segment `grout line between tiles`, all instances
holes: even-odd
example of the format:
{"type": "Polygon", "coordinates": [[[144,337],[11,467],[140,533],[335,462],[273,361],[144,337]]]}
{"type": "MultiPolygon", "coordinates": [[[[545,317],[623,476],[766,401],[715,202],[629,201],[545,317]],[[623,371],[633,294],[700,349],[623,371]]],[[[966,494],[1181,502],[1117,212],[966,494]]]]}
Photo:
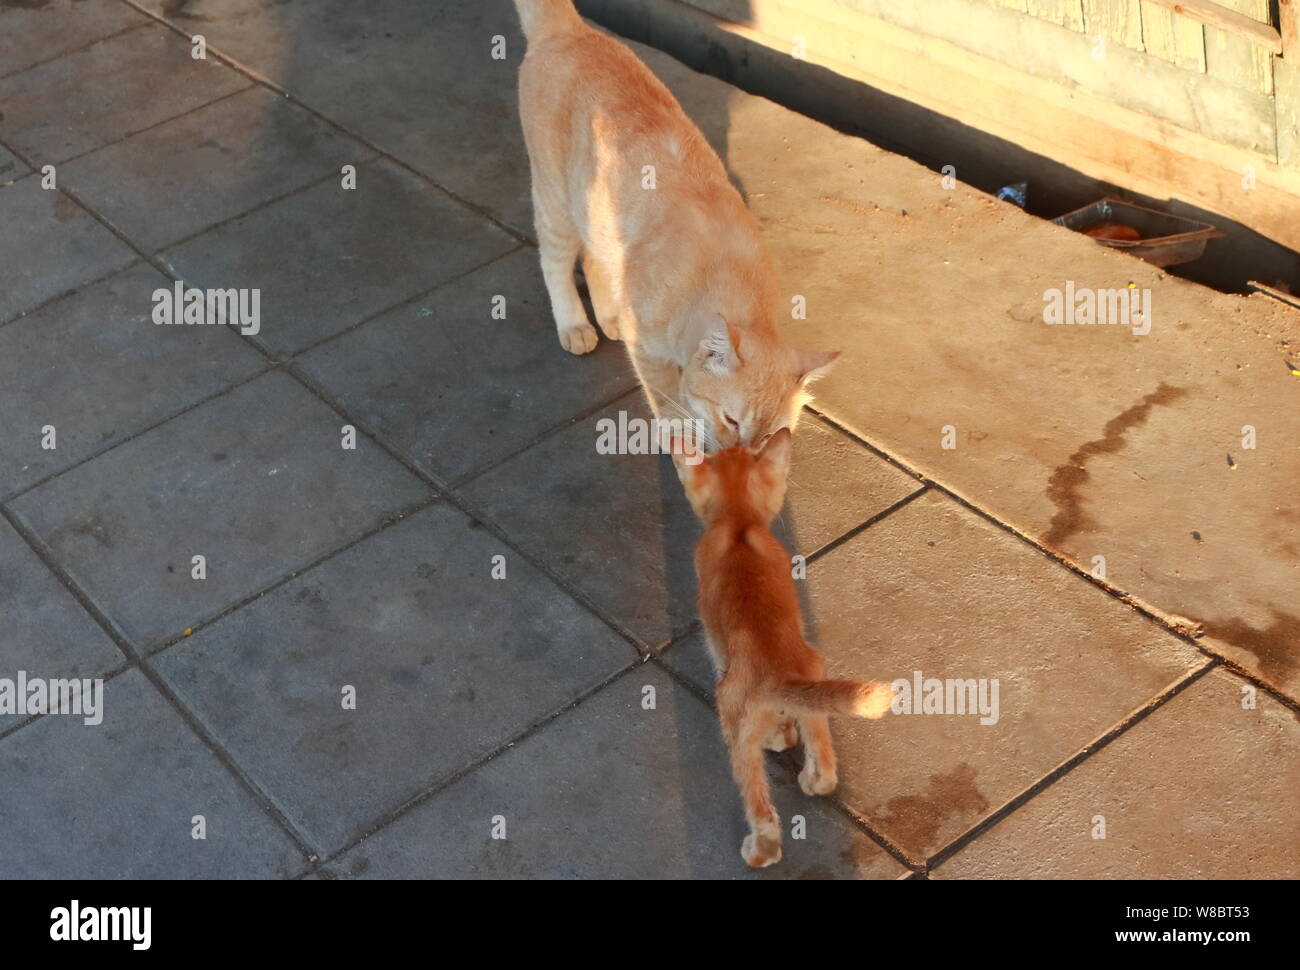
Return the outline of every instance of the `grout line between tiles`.
{"type": "MultiPolygon", "coordinates": [[[[270,799],[269,795],[247,775],[234,759],[183,703],[163,678],[150,668],[129,640],[57,562],[41,540],[36,536],[7,508],[0,507],[0,514],[22,538],[45,565],[116,645],[129,662],[118,673],[134,668],[140,671],[202,743],[263,811],[267,812],[300,852],[309,859],[317,854],[308,841],[270,799]]],[[[17,730],[36,722],[38,718],[24,722],[6,733],[5,737],[12,736],[17,730]]]]}
{"type": "Polygon", "coordinates": [[[1156,711],[1221,665],[1217,658],[1208,658],[1205,662],[1147,700],[1144,704],[1121,719],[1088,744],[991,813],[985,818],[949,842],[928,858],[925,868],[927,873],[940,866],[982,835],[1000,823],[1114,741],[1122,737],[1156,711]]]}
{"type": "Polygon", "coordinates": [[[102,150],[119,145],[138,135],[149,132],[218,104],[254,89],[256,85],[250,83],[217,97],[212,100],[190,108],[175,115],[153,123],[142,128],[129,131],[112,140],[96,146],[78,154],[61,160],[55,166],[60,168],[85,158],[102,150]]]}
{"type": "Polygon", "coordinates": [[[125,34],[151,26],[147,21],[140,21],[121,28],[108,34],[95,38],[75,47],[64,50],[52,56],[17,69],[0,75],[0,82],[50,63],[63,57],[83,52],[100,43],[117,38],[125,34]]]}
{"type": "Polygon", "coordinates": [[[873,443],[843,422],[822,410],[809,406],[810,411],[877,456],[1005,532],[1015,537],[1032,548],[1045,558],[1063,567],[1079,579],[1129,607],[1156,627],[1195,648],[1202,656],[1216,660],[1294,712],[1300,715],[1300,702],[1250,673],[1230,658],[1205,645],[1198,639],[1168,622],[1143,603],[1133,594],[1119,589],[1096,577],[1064,556],[1043,545],[1031,536],[988,510],[963,497],[951,488],[921,473],[905,461],[873,443]]]}
{"type": "MultiPolygon", "coordinates": [[[[329,117],[321,111],[302,101],[270,79],[210,44],[206,51],[223,63],[255,82],[286,98],[338,131],[369,148],[382,158],[400,167],[435,188],[461,207],[484,219],[522,244],[535,248],[536,244],[529,236],[496,217],[485,207],[472,202],[384,149],[372,141],[329,117]]],[[[119,0],[186,39],[192,36],[183,29],[140,5],[136,0],[119,0]]]]}
{"type": "Polygon", "coordinates": [[[283,367],[310,392],[368,438],[386,454],[420,479],[438,491],[446,501],[472,520],[478,522],[504,546],[547,577],[563,592],[625,640],[640,657],[648,652],[637,636],[612,617],[608,616],[587,597],[539,559],[527,553],[512,540],[493,521],[473,507],[460,495],[448,489],[442,480],[423,471],[372,429],[364,422],[355,417],[298,367],[294,361],[287,361],[283,367]]]}
{"type": "Polygon", "coordinates": [[[633,660],[626,663],[557,708],[542,716],[488,752],[465,765],[433,780],[419,792],[378,816],[362,828],[341,847],[318,862],[311,871],[318,869],[341,857],[356,846],[392,824],[438,794],[532,736],[642,665],[640,661],[633,660]]]}

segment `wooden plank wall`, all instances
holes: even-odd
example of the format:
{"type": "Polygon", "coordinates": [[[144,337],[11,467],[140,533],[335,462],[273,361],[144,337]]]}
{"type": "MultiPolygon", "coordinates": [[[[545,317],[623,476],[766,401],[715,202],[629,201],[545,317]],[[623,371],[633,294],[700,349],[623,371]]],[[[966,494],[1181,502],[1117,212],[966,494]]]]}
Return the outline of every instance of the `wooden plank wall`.
{"type": "Polygon", "coordinates": [[[1204,29],[1200,23],[1182,16],[1149,0],[1141,0],[1141,18],[1146,51],[1153,56],[1195,73],[1202,74],[1206,73],[1206,53],[1204,29]]]}
{"type": "MultiPolygon", "coordinates": [[[[578,0],[584,8],[615,7],[621,17],[640,17],[696,52],[721,53],[747,65],[753,44],[787,57],[793,36],[806,41],[802,60],[958,120],[1101,179],[1156,198],[1176,198],[1233,219],[1300,252],[1300,52],[1300,44],[1290,45],[1290,58],[1273,57],[1277,98],[1249,87],[1210,73],[1205,63],[1205,18],[1225,22],[1199,0],[1138,0],[1136,7],[1143,51],[1110,40],[1104,60],[1093,59],[1091,35],[1083,0],[1024,0],[1024,12],[1016,0],[776,0],[578,0]],[[1168,16],[1194,1],[1203,17],[1188,24],[1168,16]],[[1251,172],[1253,191],[1242,179],[1251,172]]],[[[1108,29],[1132,41],[1132,5],[1127,18],[1107,16],[1108,29]]],[[[1277,40],[1272,27],[1244,31],[1236,20],[1235,36],[1277,40]]],[[[1300,0],[1284,0],[1289,14],[1300,10],[1300,0]]],[[[1284,17],[1280,37],[1293,36],[1284,17]]]]}
{"type": "MultiPolygon", "coordinates": [[[[1011,8],[1092,36],[1099,36],[1133,50],[1143,51],[1188,71],[1215,76],[1249,90],[1272,95],[1274,82],[1271,52],[1247,38],[1198,21],[1152,0],[992,0],[993,5],[1011,8]]],[[[1270,0],[1214,0],[1221,6],[1263,24],[1270,23],[1270,0]]]]}

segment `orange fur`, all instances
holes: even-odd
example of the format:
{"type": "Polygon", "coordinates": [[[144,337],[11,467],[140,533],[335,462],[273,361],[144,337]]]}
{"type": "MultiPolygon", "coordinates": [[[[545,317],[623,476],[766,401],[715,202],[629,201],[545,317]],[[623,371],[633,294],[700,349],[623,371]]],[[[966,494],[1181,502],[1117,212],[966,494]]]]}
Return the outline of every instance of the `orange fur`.
{"type": "Polygon", "coordinates": [[[737,443],[755,445],[780,428],[795,426],[810,381],[828,369],[836,354],[794,351],[779,339],[775,321],[780,298],[775,271],[756,223],[713,150],[671,94],[627,46],[585,25],[568,0],[515,0],[529,45],[519,73],[520,115],[529,156],[534,211],[541,264],[561,344],[575,355],[592,351],[598,340],[575,287],[573,269],[580,258],[599,327],[610,339],[623,339],[656,415],[693,418],[710,451],[737,443]]]}
{"type": "Polygon", "coordinates": [[[801,611],[787,552],[767,527],[782,505],[792,439],[788,429],[781,429],[759,453],[737,446],[704,458],[680,441],[673,441],[673,459],[693,508],[706,527],[694,554],[699,583],[699,610],[719,677],[716,693],[719,716],[750,827],[741,851],[746,863],[759,868],[780,861],[781,829],[769,795],[762,748],[781,750],[792,745],[794,724],[805,745],[805,760],[798,781],[806,794],[828,794],[837,784],[836,764],[827,715],[834,712],[878,719],[889,709],[893,692],[888,684],[824,679],[824,660],[804,639],[801,611]]]}

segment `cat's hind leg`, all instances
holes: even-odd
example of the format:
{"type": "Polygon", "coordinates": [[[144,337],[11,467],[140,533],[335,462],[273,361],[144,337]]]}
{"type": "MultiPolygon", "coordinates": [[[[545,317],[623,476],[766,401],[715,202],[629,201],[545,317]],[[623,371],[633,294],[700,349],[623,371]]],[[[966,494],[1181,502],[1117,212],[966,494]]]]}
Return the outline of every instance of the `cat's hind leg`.
{"type": "Polygon", "coordinates": [[[828,717],[824,715],[810,715],[799,718],[799,729],[804,745],[804,764],[798,778],[801,789],[808,795],[824,795],[834,791],[838,782],[836,757],[833,746],[828,717]]]}
{"type": "Polygon", "coordinates": [[[576,355],[585,354],[595,349],[598,339],[597,331],[588,320],[574,280],[574,269],[581,246],[580,236],[561,200],[557,200],[552,193],[539,190],[537,174],[534,170],[533,202],[541,268],[550,300],[560,343],[568,351],[576,355]]]}
{"type": "Polygon", "coordinates": [[[770,866],[780,861],[782,840],[779,818],[770,798],[762,742],[774,727],[775,716],[767,711],[745,710],[743,700],[727,690],[725,677],[718,690],[718,702],[724,737],[730,752],[734,778],[740,790],[750,831],[742,842],[741,855],[747,864],[755,868],[770,866]]]}
{"type": "Polygon", "coordinates": [[[620,297],[612,275],[603,262],[589,252],[584,251],[582,255],[582,267],[598,325],[600,329],[609,340],[622,340],[619,318],[620,297]]]}

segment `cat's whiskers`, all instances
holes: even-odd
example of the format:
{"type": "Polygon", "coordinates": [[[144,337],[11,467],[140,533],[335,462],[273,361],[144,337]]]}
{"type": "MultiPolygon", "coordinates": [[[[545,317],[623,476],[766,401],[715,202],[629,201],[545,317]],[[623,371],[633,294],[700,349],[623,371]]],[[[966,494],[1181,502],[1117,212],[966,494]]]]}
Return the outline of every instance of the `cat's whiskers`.
{"type": "Polygon", "coordinates": [[[695,433],[687,437],[694,437],[706,446],[705,450],[711,452],[718,449],[718,442],[705,428],[702,423],[682,405],[670,396],[660,391],[659,395],[686,423],[682,431],[690,429],[695,433]]]}

